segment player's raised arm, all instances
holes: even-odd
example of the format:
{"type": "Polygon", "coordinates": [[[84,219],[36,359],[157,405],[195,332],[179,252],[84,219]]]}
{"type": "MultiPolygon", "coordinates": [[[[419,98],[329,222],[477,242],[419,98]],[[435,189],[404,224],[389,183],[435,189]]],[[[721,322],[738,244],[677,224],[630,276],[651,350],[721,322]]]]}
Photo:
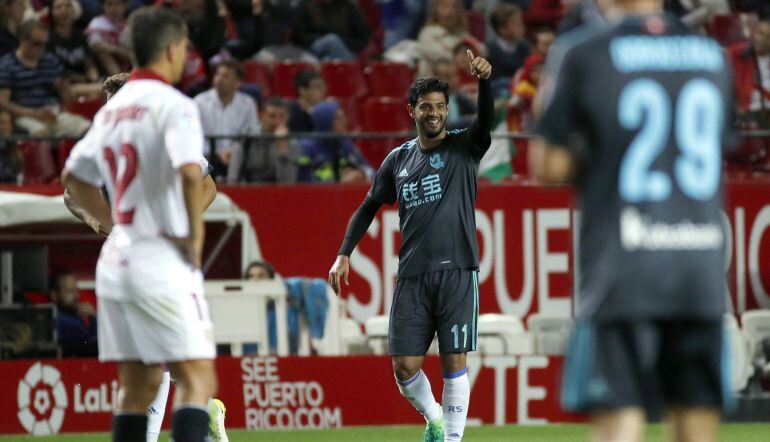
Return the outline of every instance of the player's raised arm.
{"type": "Polygon", "coordinates": [[[467,54],[471,73],[479,78],[479,86],[477,102],[477,115],[468,127],[468,131],[475,148],[480,150],[481,156],[487,151],[491,144],[491,133],[494,117],[494,102],[489,79],[492,71],[491,64],[485,59],[481,57],[475,57],[471,50],[467,50],[467,54]]]}

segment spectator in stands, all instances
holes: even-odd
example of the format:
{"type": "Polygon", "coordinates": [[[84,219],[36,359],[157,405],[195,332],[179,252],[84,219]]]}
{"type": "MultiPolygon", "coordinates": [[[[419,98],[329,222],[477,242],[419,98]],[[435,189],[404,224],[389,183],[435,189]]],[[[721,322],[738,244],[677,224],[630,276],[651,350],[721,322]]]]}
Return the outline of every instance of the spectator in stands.
{"type": "Polygon", "coordinates": [[[224,46],[226,38],[226,16],[228,12],[224,2],[220,0],[179,0],[176,8],[183,17],[188,27],[190,42],[206,62],[219,53],[224,46]]]}
{"type": "Polygon", "coordinates": [[[380,0],[381,6],[381,23],[384,30],[383,42],[383,46],[386,51],[400,42],[407,40],[413,40],[416,36],[425,15],[425,1],[421,0],[380,0]]]}
{"type": "Polygon", "coordinates": [[[3,138],[13,135],[14,129],[12,113],[4,110],[0,110],[0,183],[7,183],[20,184],[22,171],[22,159],[16,142],[10,141],[3,138]]]}
{"type": "Polygon", "coordinates": [[[420,56],[420,60],[418,68],[418,76],[428,76],[432,74],[434,64],[439,60],[452,57],[453,50],[462,40],[473,39],[468,32],[467,15],[461,0],[431,0],[425,25],[420,32],[417,39],[420,56]]]}
{"type": "Polygon", "coordinates": [[[511,98],[509,102],[509,129],[513,132],[519,132],[532,129],[532,105],[537,92],[545,57],[536,51],[526,59],[520,79],[512,84],[511,98]]]}
{"type": "Polygon", "coordinates": [[[298,60],[318,64],[318,59],[308,52],[289,43],[289,26],[294,17],[295,11],[290,3],[277,0],[228,0],[227,5],[235,24],[237,31],[237,39],[227,41],[226,45],[231,54],[235,57],[242,60],[254,57],[260,63],[271,64],[278,60],[298,60]]]}
{"type": "Polygon", "coordinates": [[[497,83],[507,87],[515,74],[523,65],[531,50],[529,45],[525,38],[525,28],[521,9],[517,6],[503,3],[498,5],[491,15],[491,24],[494,30],[494,35],[486,42],[487,58],[493,67],[492,72],[493,90],[497,83]]]}
{"type": "MultiPolygon", "coordinates": [[[[533,28],[544,26],[553,28],[557,26],[562,19],[565,0],[532,0],[529,6],[526,10],[524,19],[527,24],[533,28]]],[[[614,3],[615,0],[599,0],[601,1],[614,3]]]]}
{"type": "MultiPolygon", "coordinates": [[[[259,132],[259,122],[257,118],[257,106],[254,100],[246,94],[239,91],[243,78],[243,69],[237,61],[229,60],[221,63],[216,67],[212,81],[213,88],[196,96],[195,101],[200,111],[204,134],[233,136],[252,135],[259,132]]],[[[239,172],[238,167],[231,167],[231,158],[235,149],[242,149],[240,141],[236,139],[225,139],[216,141],[213,152],[207,152],[214,169],[212,175],[216,178],[226,174],[227,181],[237,182],[239,172]]]]}
{"type": "Polygon", "coordinates": [[[290,104],[289,130],[292,132],[312,132],[314,128],[312,113],[314,106],[321,102],[326,97],[326,85],[324,80],[319,72],[312,70],[302,70],[294,77],[294,83],[297,96],[297,100],[290,104]]]}
{"type": "Polygon", "coordinates": [[[302,0],[299,7],[299,16],[293,27],[293,40],[299,46],[309,50],[322,60],[352,60],[356,58],[356,53],[365,48],[369,42],[370,34],[362,15],[356,3],[348,0],[302,0]]]}
{"type": "Polygon", "coordinates": [[[89,45],[104,71],[109,75],[114,75],[131,69],[130,53],[124,34],[126,23],[125,15],[127,7],[126,0],[103,0],[103,14],[92,19],[85,31],[89,45]]]}
{"type": "Polygon", "coordinates": [[[556,38],[556,34],[550,28],[546,27],[540,27],[535,31],[534,36],[534,43],[533,50],[541,55],[546,56],[550,48],[554,42],[556,38]]]}
{"type": "Polygon", "coordinates": [[[679,17],[682,22],[691,30],[698,31],[705,34],[705,27],[708,26],[716,15],[725,15],[730,13],[730,6],[728,0],[664,0],[665,9],[673,13],[679,17]]]}
{"type": "Polygon", "coordinates": [[[467,38],[460,41],[452,51],[452,59],[458,74],[458,83],[457,90],[462,92],[475,101],[478,88],[478,78],[474,75],[472,75],[468,67],[467,50],[471,50],[475,54],[479,54],[483,53],[483,46],[479,45],[477,40],[471,38],[467,38]]]}
{"type": "Polygon", "coordinates": [[[360,183],[370,180],[374,172],[366,160],[352,141],[343,135],[347,133],[347,120],[343,108],[335,101],[326,101],[315,105],[313,112],[313,118],[316,132],[340,134],[340,138],[334,139],[309,139],[301,141],[300,146],[298,181],[303,182],[314,182],[329,183],[333,182],[350,183],[360,183]]]}
{"type": "Polygon", "coordinates": [[[44,51],[49,39],[48,28],[42,22],[35,20],[24,21],[19,30],[20,44],[17,50],[0,58],[0,108],[13,112],[15,119],[15,125],[35,136],[80,136],[91,126],[89,121],[80,116],[61,111],[59,104],[59,94],[65,102],[69,94],[69,84],[63,77],[63,69],[57,57],[44,51]]]}
{"type": "Polygon", "coordinates": [[[74,82],[96,82],[99,78],[99,72],[91,55],[87,39],[82,31],[74,25],[80,13],[80,9],[75,0],[53,0],[49,12],[49,22],[51,29],[48,50],[56,55],[62,64],[69,79],[74,82]]]}
{"type": "Polygon", "coordinates": [[[435,76],[446,82],[449,86],[449,99],[447,103],[448,113],[446,121],[446,126],[448,130],[466,128],[475,116],[477,110],[476,103],[465,94],[457,89],[459,83],[458,72],[453,63],[449,60],[441,60],[436,64],[435,71],[435,76]]]}
{"type": "Polygon", "coordinates": [[[255,281],[264,280],[270,280],[275,279],[276,274],[274,266],[272,264],[262,261],[254,261],[248,264],[246,271],[244,273],[244,279],[255,281]]]}
{"type": "Polygon", "coordinates": [[[279,137],[274,139],[257,139],[235,149],[231,161],[234,167],[239,173],[237,182],[279,183],[288,184],[296,182],[297,176],[297,164],[298,146],[296,140],[289,138],[288,122],[289,118],[289,107],[287,102],[279,97],[274,97],[265,102],[261,120],[261,134],[272,135],[279,137]]]}
{"type": "Polygon", "coordinates": [[[766,20],[760,22],[755,29],[750,42],[737,43],[728,47],[728,52],[734,71],[734,78],[738,108],[741,113],[764,111],[770,110],[770,21],[766,20]]]}
{"type": "Polygon", "coordinates": [[[56,325],[58,342],[61,346],[64,357],[78,357],[97,356],[97,325],[95,308],[91,303],[81,302],[77,286],[77,280],[74,274],[68,271],[60,271],[52,276],[50,283],[50,299],[57,306],[56,325]]]}
{"type": "MultiPolygon", "coordinates": [[[[727,51],[734,71],[733,75],[736,93],[737,125],[744,130],[758,130],[770,128],[770,21],[764,20],[757,25],[754,31],[750,42],[732,44],[727,51]]],[[[766,138],[747,137],[742,140],[740,148],[730,155],[729,161],[749,163],[765,162],[770,152],[770,144],[766,138]]]]}
{"type": "Polygon", "coordinates": [[[16,50],[18,46],[18,33],[19,27],[23,21],[25,12],[27,8],[26,0],[0,0],[0,57],[16,50]]]}

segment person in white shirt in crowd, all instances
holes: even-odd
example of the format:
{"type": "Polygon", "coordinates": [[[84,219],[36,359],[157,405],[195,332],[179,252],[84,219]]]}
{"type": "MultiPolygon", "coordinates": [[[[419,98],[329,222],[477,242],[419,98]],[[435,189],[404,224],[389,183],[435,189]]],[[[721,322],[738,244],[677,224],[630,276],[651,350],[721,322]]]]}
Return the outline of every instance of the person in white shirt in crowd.
{"type": "MultiPolygon", "coordinates": [[[[198,95],[194,99],[200,111],[203,130],[205,135],[221,135],[234,136],[258,134],[260,130],[260,124],[257,115],[257,106],[254,100],[248,95],[239,91],[243,78],[243,70],[239,62],[229,60],[221,63],[217,66],[212,81],[212,88],[198,95]]],[[[221,167],[217,167],[219,163],[226,168],[227,181],[234,182],[238,179],[238,167],[230,167],[233,152],[242,148],[240,140],[236,139],[221,139],[216,141],[214,151],[210,151],[211,145],[205,146],[205,152],[215,168],[214,175],[221,175],[221,167]]]]}

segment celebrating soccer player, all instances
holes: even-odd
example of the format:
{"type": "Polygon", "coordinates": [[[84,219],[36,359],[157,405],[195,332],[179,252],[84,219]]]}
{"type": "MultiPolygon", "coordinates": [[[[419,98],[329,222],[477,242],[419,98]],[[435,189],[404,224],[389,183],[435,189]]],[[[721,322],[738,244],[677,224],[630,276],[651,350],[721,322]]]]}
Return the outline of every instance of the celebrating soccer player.
{"type": "Polygon", "coordinates": [[[479,163],[490,145],[494,107],[489,81],[492,65],[468,51],[469,69],[479,78],[478,113],[467,129],[446,131],[445,126],[448,110],[448,85],[437,78],[421,78],[414,81],[408,92],[408,113],[415,121],[418,137],[391,151],[382,164],[364,201],[352,217],[339,253],[329,273],[329,284],[339,294],[341,280],[348,281],[350,255],[374,218],[381,205],[398,202],[402,243],[399,255],[398,280],[390,314],[389,347],[397,384],[401,393],[426,419],[425,441],[458,441],[462,439],[468,410],[470,391],[466,365],[466,352],[476,350],[478,303],[478,251],[474,211],[479,163]],[[438,338],[444,384],[442,406],[435,400],[427,377],[421,369],[423,360],[435,334],[438,338]]]}
{"type": "Polygon", "coordinates": [[[722,146],[731,143],[732,84],[722,48],[713,39],[689,33],[677,19],[662,14],[660,0],[617,0],[624,17],[618,25],[598,30],[580,30],[560,38],[554,88],[544,94],[544,111],[536,130],[542,136],[531,149],[531,171],[546,182],[577,182],[580,192],[580,288],[576,306],[577,323],[568,354],[561,400],[566,409],[591,411],[597,442],[642,441],[645,413],[659,414],[666,405],[673,441],[716,441],[720,405],[724,402],[722,330],[721,323],[724,304],[724,234],[722,228],[722,146]]]}
{"type": "Polygon", "coordinates": [[[104,247],[97,266],[96,289],[99,299],[99,354],[102,361],[117,361],[121,392],[113,424],[113,439],[117,441],[145,441],[148,409],[163,378],[162,362],[168,364],[178,384],[177,405],[171,430],[174,440],[203,442],[208,433],[209,416],[207,405],[217,386],[213,362],[215,353],[199,265],[203,236],[202,210],[204,202],[200,160],[203,149],[203,136],[196,105],[168,84],[179,80],[183,71],[187,47],[187,30],[181,17],[170,11],[144,7],[132,15],[130,22],[133,56],[139,68],[132,73],[131,80],[97,115],[91,129],[73,150],[61,178],[74,203],[95,219],[94,229],[109,234],[113,247],[104,247]],[[113,205],[111,212],[98,189],[105,186],[113,205]]]}

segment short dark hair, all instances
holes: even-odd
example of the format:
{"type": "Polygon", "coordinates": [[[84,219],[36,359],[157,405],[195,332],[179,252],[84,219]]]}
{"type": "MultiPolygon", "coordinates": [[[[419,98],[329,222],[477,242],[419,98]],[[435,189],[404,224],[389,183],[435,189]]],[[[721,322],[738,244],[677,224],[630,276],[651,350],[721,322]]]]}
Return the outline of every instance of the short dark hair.
{"type": "Polygon", "coordinates": [[[506,24],[509,19],[513,16],[522,14],[522,10],[516,5],[503,3],[495,7],[490,15],[490,22],[496,34],[500,28],[506,24]]]}
{"type": "Polygon", "coordinates": [[[138,9],[129,16],[129,29],[131,46],[135,64],[139,67],[145,67],[157,60],[170,43],[179,41],[186,37],[186,25],[182,17],[177,13],[169,9],[146,6],[138,9]]]}
{"type": "Polygon", "coordinates": [[[230,59],[232,60],[225,60],[221,62],[216,65],[215,71],[221,67],[229,69],[234,73],[239,80],[244,80],[244,70],[241,64],[238,61],[230,59]]]}
{"type": "Polygon", "coordinates": [[[277,107],[284,108],[288,109],[288,102],[283,98],[279,96],[273,96],[275,97],[271,97],[264,102],[264,107],[277,107]]]}
{"type": "Polygon", "coordinates": [[[294,78],[294,82],[295,90],[297,91],[301,88],[308,88],[313,80],[319,78],[323,78],[320,73],[314,70],[310,69],[306,69],[297,73],[294,78]]]}
{"type": "Polygon", "coordinates": [[[49,292],[59,291],[60,287],[60,280],[67,276],[74,276],[74,273],[68,270],[58,270],[50,276],[49,281],[49,292]]]}
{"type": "Polygon", "coordinates": [[[446,102],[450,101],[448,95],[449,85],[442,80],[436,77],[423,77],[415,80],[411,85],[408,92],[408,103],[415,107],[420,97],[428,93],[435,92],[443,92],[446,102]]]}
{"type": "Polygon", "coordinates": [[[43,22],[37,19],[29,19],[22,22],[18,30],[18,34],[19,40],[26,40],[31,37],[32,33],[35,29],[46,30],[44,31],[49,32],[48,26],[43,22]]]}
{"type": "Polygon", "coordinates": [[[128,80],[129,80],[130,74],[126,72],[113,75],[107,78],[104,82],[101,89],[102,94],[106,100],[108,100],[119,91],[128,80]]]}
{"type": "Polygon", "coordinates": [[[254,267],[260,267],[264,268],[267,272],[270,279],[275,279],[275,268],[269,263],[262,261],[252,261],[246,268],[244,275],[244,279],[248,279],[249,275],[248,274],[249,270],[254,267]]]}
{"type": "Polygon", "coordinates": [[[555,34],[554,30],[547,26],[540,26],[535,29],[532,35],[535,39],[540,35],[548,33],[552,34],[556,35],[555,34]]]}

